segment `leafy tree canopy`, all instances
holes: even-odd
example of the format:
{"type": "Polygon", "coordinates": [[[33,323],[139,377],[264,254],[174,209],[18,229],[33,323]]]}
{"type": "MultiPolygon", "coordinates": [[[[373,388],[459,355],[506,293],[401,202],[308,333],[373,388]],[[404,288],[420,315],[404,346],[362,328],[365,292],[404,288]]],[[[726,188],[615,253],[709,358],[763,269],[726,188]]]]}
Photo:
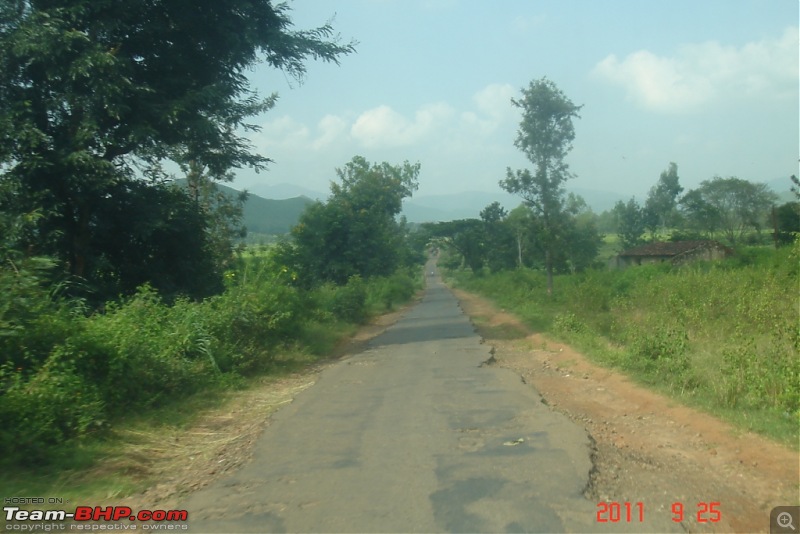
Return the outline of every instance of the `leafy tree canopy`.
{"type": "Polygon", "coordinates": [[[306,58],[337,62],[339,56],[353,51],[353,46],[326,40],[334,34],[329,23],[312,31],[293,31],[288,6],[263,0],[157,0],[153,1],[79,0],[41,2],[17,0],[5,9],[0,23],[0,110],[12,128],[3,132],[3,157],[31,169],[49,165],[60,156],[75,165],[106,162],[129,167],[131,160],[118,160],[129,153],[151,164],[163,158],[199,161],[217,175],[237,166],[263,167],[268,158],[251,152],[248,143],[236,134],[236,128],[255,128],[244,120],[273,106],[275,94],[262,99],[249,86],[245,71],[262,60],[302,80],[306,58]],[[40,158],[29,158],[31,151],[40,158]]]}
{"type": "Polygon", "coordinates": [[[681,202],[686,215],[695,222],[705,222],[707,228],[718,229],[723,232],[728,242],[734,247],[748,229],[760,230],[763,226],[771,206],[777,198],[767,185],[754,183],[735,177],[724,178],[717,176],[710,180],[703,181],[699,187],[685,195],[681,202]]]}
{"type": "MultiPolygon", "coordinates": [[[[135,228],[170,223],[173,212],[161,213],[169,218],[158,222],[140,218],[158,216],[151,210],[124,212],[143,198],[140,187],[132,183],[144,176],[154,183],[166,178],[161,163],[171,159],[187,169],[190,161],[215,180],[226,180],[228,169],[246,166],[261,170],[270,160],[255,152],[240,132],[257,128],[245,120],[272,107],[277,95],[260,96],[249,86],[246,70],[263,61],[302,81],[307,59],[335,62],[355,49],[353,43],[341,45],[330,24],[304,32],[293,29],[288,6],[264,0],[4,0],[0,6],[0,180],[14,182],[15,197],[0,209],[41,214],[29,245],[41,253],[59,257],[72,275],[88,279],[102,271],[109,280],[122,278],[126,266],[108,264],[110,257],[99,249],[92,235],[115,224],[104,217],[120,213],[134,234],[156,236],[135,228]]],[[[206,225],[191,223],[192,232],[206,225]]]]}
{"type": "Polygon", "coordinates": [[[617,222],[617,230],[620,240],[620,250],[623,251],[640,245],[643,241],[642,236],[645,230],[645,220],[644,211],[633,196],[628,202],[618,201],[613,208],[613,213],[617,222]]]}
{"type": "Polygon", "coordinates": [[[463,219],[436,223],[427,223],[423,225],[432,236],[441,240],[448,246],[453,248],[460,257],[459,262],[465,264],[475,273],[480,273],[485,264],[487,251],[486,234],[486,221],[479,219],[463,219]]]}
{"type": "Polygon", "coordinates": [[[677,163],[671,162],[666,170],[661,173],[658,183],[650,189],[644,208],[645,222],[653,234],[657,229],[673,225],[676,221],[678,199],[683,189],[679,182],[677,163]]]}
{"type": "Polygon", "coordinates": [[[514,171],[507,169],[506,178],[500,181],[500,186],[508,192],[520,195],[532,211],[534,218],[538,219],[540,238],[545,257],[545,266],[548,280],[547,293],[552,293],[553,258],[559,243],[563,238],[566,218],[563,183],[571,177],[565,158],[571,150],[575,134],[573,122],[582,106],[575,105],[551,80],[544,78],[531,82],[527,88],[522,88],[522,99],[512,99],[512,104],[522,110],[522,117],[514,145],[523,152],[533,165],[533,172],[527,169],[514,171]]]}
{"type": "Polygon", "coordinates": [[[405,229],[396,219],[402,208],[402,200],[411,196],[416,187],[421,164],[405,162],[401,165],[371,164],[361,156],[357,156],[336,172],[341,182],[331,184],[332,195],[326,203],[318,202],[309,206],[292,232],[296,247],[286,262],[296,264],[304,284],[313,285],[323,282],[346,283],[351,276],[358,275],[362,277],[389,275],[399,267],[403,259],[415,256],[406,252],[405,229]]]}

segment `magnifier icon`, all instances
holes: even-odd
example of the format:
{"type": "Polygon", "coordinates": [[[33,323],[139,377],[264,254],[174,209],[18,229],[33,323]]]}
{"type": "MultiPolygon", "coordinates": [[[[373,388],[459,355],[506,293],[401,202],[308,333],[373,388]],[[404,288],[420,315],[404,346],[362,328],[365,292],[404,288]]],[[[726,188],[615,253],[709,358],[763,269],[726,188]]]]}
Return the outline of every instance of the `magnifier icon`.
{"type": "Polygon", "coordinates": [[[795,531],[795,528],[793,524],[793,520],[792,515],[788,512],[782,512],[777,515],[776,521],[778,525],[782,528],[789,528],[793,531],[795,531]]]}

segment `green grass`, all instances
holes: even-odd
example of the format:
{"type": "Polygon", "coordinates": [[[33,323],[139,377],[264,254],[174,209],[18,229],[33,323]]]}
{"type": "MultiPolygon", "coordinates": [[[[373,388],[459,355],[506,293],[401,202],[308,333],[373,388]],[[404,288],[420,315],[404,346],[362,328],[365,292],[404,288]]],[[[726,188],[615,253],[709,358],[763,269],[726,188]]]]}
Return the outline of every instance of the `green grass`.
{"type": "Polygon", "coordinates": [[[457,285],[486,296],[517,315],[530,327],[576,346],[598,363],[623,370],[641,383],[724,418],[743,429],[756,431],[797,448],[800,417],[800,334],[798,330],[798,267],[800,252],[797,245],[776,251],[763,246],[746,249],[735,258],[719,263],[703,263],[677,268],[666,265],[643,266],[620,271],[599,270],[556,277],[553,298],[546,297],[544,275],[537,271],[523,270],[478,276],[462,271],[451,273],[457,285]]]}

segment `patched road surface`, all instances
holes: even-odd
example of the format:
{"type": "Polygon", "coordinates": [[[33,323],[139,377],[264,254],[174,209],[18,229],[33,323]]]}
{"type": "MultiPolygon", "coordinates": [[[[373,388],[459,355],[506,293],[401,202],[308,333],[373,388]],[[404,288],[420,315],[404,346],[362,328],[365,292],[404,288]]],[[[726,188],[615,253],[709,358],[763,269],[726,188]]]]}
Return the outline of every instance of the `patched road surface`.
{"type": "Polygon", "coordinates": [[[276,414],[255,447],[252,461],[237,473],[189,496],[180,508],[188,509],[190,532],[564,532],[652,530],[656,525],[597,524],[597,505],[583,497],[591,468],[589,439],[585,430],[547,408],[534,390],[511,371],[487,365],[491,348],[483,344],[450,291],[431,275],[424,299],[386,332],[372,341],[368,349],[325,370],[317,383],[276,414]]]}

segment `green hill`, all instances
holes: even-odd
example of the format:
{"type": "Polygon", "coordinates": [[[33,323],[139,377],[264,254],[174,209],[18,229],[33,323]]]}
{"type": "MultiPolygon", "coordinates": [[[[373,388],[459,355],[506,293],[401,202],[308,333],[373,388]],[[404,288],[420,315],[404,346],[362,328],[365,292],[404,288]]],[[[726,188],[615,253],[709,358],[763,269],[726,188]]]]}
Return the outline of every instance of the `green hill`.
{"type": "MultiPolygon", "coordinates": [[[[297,223],[302,213],[309,204],[314,202],[310,199],[304,196],[281,200],[267,199],[250,193],[244,207],[244,224],[247,228],[248,233],[267,234],[275,235],[288,233],[292,227],[297,223]]],[[[221,184],[216,184],[219,190],[232,197],[238,195],[240,191],[221,184]]],[[[174,182],[180,186],[185,183],[185,179],[179,179],[174,182]]]]}
{"type": "Polygon", "coordinates": [[[304,196],[282,200],[265,199],[255,195],[250,195],[244,207],[244,223],[249,232],[268,234],[286,234],[296,224],[306,207],[314,201],[304,196]]]}

